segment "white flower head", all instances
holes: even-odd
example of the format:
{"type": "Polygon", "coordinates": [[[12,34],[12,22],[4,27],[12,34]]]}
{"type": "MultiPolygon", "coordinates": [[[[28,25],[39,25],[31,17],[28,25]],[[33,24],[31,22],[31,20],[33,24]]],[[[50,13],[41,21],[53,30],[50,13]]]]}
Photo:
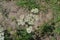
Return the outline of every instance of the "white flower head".
{"type": "Polygon", "coordinates": [[[20,15],[20,19],[17,20],[19,26],[20,25],[24,25],[25,23],[23,19],[24,19],[24,15],[20,15]]]}
{"type": "Polygon", "coordinates": [[[34,25],[32,24],[34,24],[34,20],[33,19],[29,21],[28,24],[34,25]]]}
{"type": "Polygon", "coordinates": [[[30,12],[34,13],[38,13],[39,12],[38,8],[35,8],[30,10],[32,11],[30,12]]]}
{"type": "Polygon", "coordinates": [[[34,21],[33,14],[28,14],[25,18],[25,20],[24,21],[31,25],[35,24],[34,23],[34,21]]]}
{"type": "Polygon", "coordinates": [[[2,32],[4,30],[3,27],[2,28],[0,24],[0,32],[2,32]]]}
{"type": "Polygon", "coordinates": [[[1,32],[0,35],[0,40],[4,40],[4,32],[1,32]]]}
{"type": "Polygon", "coordinates": [[[4,32],[1,32],[0,35],[0,37],[3,37],[4,36],[4,32]]]}
{"type": "Polygon", "coordinates": [[[4,37],[0,37],[0,40],[4,40],[4,37]]]}
{"type": "Polygon", "coordinates": [[[26,23],[22,20],[18,20],[18,25],[24,25],[26,23]]]}
{"type": "Polygon", "coordinates": [[[27,33],[31,33],[33,28],[32,27],[31,25],[30,27],[26,28],[27,33]]]}
{"type": "Polygon", "coordinates": [[[29,21],[31,17],[30,17],[29,13],[25,18],[24,21],[27,22],[29,21]]]}
{"type": "Polygon", "coordinates": [[[19,19],[17,21],[19,26],[20,25],[24,25],[25,24],[23,20],[19,19]]]}

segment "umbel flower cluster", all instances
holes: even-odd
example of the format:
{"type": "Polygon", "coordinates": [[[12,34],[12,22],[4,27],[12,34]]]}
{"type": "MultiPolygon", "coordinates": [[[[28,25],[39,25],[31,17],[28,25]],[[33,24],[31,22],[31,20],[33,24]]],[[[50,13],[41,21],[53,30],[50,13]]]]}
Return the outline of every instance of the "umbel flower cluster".
{"type": "Polygon", "coordinates": [[[38,15],[29,14],[25,17],[24,21],[31,25],[34,25],[34,22],[38,20],[39,19],[38,15]]]}
{"type": "MultiPolygon", "coordinates": [[[[35,21],[38,21],[39,20],[39,16],[37,15],[31,14],[27,14],[27,16],[22,15],[21,14],[20,19],[17,20],[18,24],[19,25],[23,25],[21,26],[26,25],[26,23],[29,25],[34,25],[35,21]]],[[[28,27],[27,30],[31,30],[32,28],[33,27],[28,27]]],[[[29,33],[31,32],[26,31],[29,33]]]]}
{"type": "MultiPolygon", "coordinates": [[[[39,16],[35,14],[28,14],[26,15],[20,15],[20,18],[18,19],[17,20],[19,26],[22,25],[22,26],[25,25],[34,25],[36,21],[40,20],[39,19],[39,16]]],[[[29,27],[25,29],[28,31],[26,32],[31,33],[32,29],[32,26],[29,27]]],[[[32,9],[31,12],[34,13],[38,13],[38,9],[36,8],[34,9],[32,9]]]]}
{"type": "Polygon", "coordinates": [[[27,16],[21,15],[20,16],[20,17],[17,21],[19,26],[20,25],[25,25],[25,23],[29,24],[30,25],[34,25],[34,22],[38,20],[39,20],[39,16],[38,15],[28,14],[27,16]]]}
{"type": "Polygon", "coordinates": [[[4,36],[3,27],[2,28],[0,24],[0,40],[4,40],[4,36]]]}

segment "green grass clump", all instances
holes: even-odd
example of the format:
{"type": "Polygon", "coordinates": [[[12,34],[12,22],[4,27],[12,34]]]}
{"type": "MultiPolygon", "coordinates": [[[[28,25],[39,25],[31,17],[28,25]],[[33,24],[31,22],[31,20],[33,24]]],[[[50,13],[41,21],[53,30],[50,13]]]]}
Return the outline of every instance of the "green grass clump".
{"type": "Polygon", "coordinates": [[[21,29],[23,30],[17,30],[18,40],[31,40],[32,36],[32,34],[29,34],[25,31],[27,30],[21,29]]]}
{"type": "Polygon", "coordinates": [[[57,27],[55,30],[56,33],[59,34],[60,34],[60,27],[57,27]]]}
{"type": "Polygon", "coordinates": [[[55,28],[54,26],[47,23],[44,23],[46,24],[42,24],[44,25],[39,27],[39,31],[41,36],[50,35],[52,35],[53,31],[55,28]]]}
{"type": "Polygon", "coordinates": [[[19,0],[18,2],[17,0],[17,5],[20,6],[28,8],[29,10],[33,8],[38,8],[39,7],[38,4],[37,5],[35,1],[37,0],[19,0]]]}
{"type": "Polygon", "coordinates": [[[59,35],[60,35],[60,22],[59,22],[55,24],[57,25],[56,26],[54,32],[59,35]]]}
{"type": "Polygon", "coordinates": [[[46,2],[50,7],[53,11],[52,10],[54,18],[54,22],[59,22],[60,20],[60,2],[59,4],[60,0],[45,0],[46,2]]]}
{"type": "Polygon", "coordinates": [[[4,40],[12,40],[12,37],[11,39],[10,34],[7,29],[6,31],[5,29],[4,34],[4,40]]]}

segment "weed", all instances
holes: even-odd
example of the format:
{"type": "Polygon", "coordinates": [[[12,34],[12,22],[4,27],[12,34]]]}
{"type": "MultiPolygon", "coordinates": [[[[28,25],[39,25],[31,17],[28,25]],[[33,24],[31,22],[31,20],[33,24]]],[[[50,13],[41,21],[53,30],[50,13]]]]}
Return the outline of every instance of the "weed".
{"type": "Polygon", "coordinates": [[[19,0],[18,2],[17,0],[17,5],[20,6],[28,8],[30,10],[33,8],[38,8],[39,7],[38,4],[36,4],[35,0],[19,0]]]}
{"type": "Polygon", "coordinates": [[[25,31],[27,30],[22,29],[24,30],[17,30],[17,34],[19,38],[18,40],[30,40],[32,38],[32,34],[29,34],[25,31]]]}

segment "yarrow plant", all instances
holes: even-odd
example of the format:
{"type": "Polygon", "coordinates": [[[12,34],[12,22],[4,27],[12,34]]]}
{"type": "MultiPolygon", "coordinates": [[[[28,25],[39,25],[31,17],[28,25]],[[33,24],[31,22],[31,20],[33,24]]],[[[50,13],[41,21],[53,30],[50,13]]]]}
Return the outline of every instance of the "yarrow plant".
{"type": "Polygon", "coordinates": [[[39,10],[38,8],[33,8],[35,9],[31,9],[31,12],[36,14],[40,11],[39,10]]]}
{"type": "Polygon", "coordinates": [[[27,27],[25,28],[26,27],[22,28],[22,31],[21,28],[17,31],[18,36],[20,35],[21,37],[19,37],[20,38],[19,40],[31,40],[33,37],[32,36],[33,34],[32,34],[34,32],[33,26],[35,25],[35,21],[38,21],[39,20],[39,16],[34,14],[27,14],[27,16],[26,15],[24,16],[24,15],[20,15],[20,17],[19,20],[17,20],[19,26],[22,25],[22,26],[26,26],[27,25],[27,27]],[[25,29],[25,30],[24,30],[25,29]]]}

